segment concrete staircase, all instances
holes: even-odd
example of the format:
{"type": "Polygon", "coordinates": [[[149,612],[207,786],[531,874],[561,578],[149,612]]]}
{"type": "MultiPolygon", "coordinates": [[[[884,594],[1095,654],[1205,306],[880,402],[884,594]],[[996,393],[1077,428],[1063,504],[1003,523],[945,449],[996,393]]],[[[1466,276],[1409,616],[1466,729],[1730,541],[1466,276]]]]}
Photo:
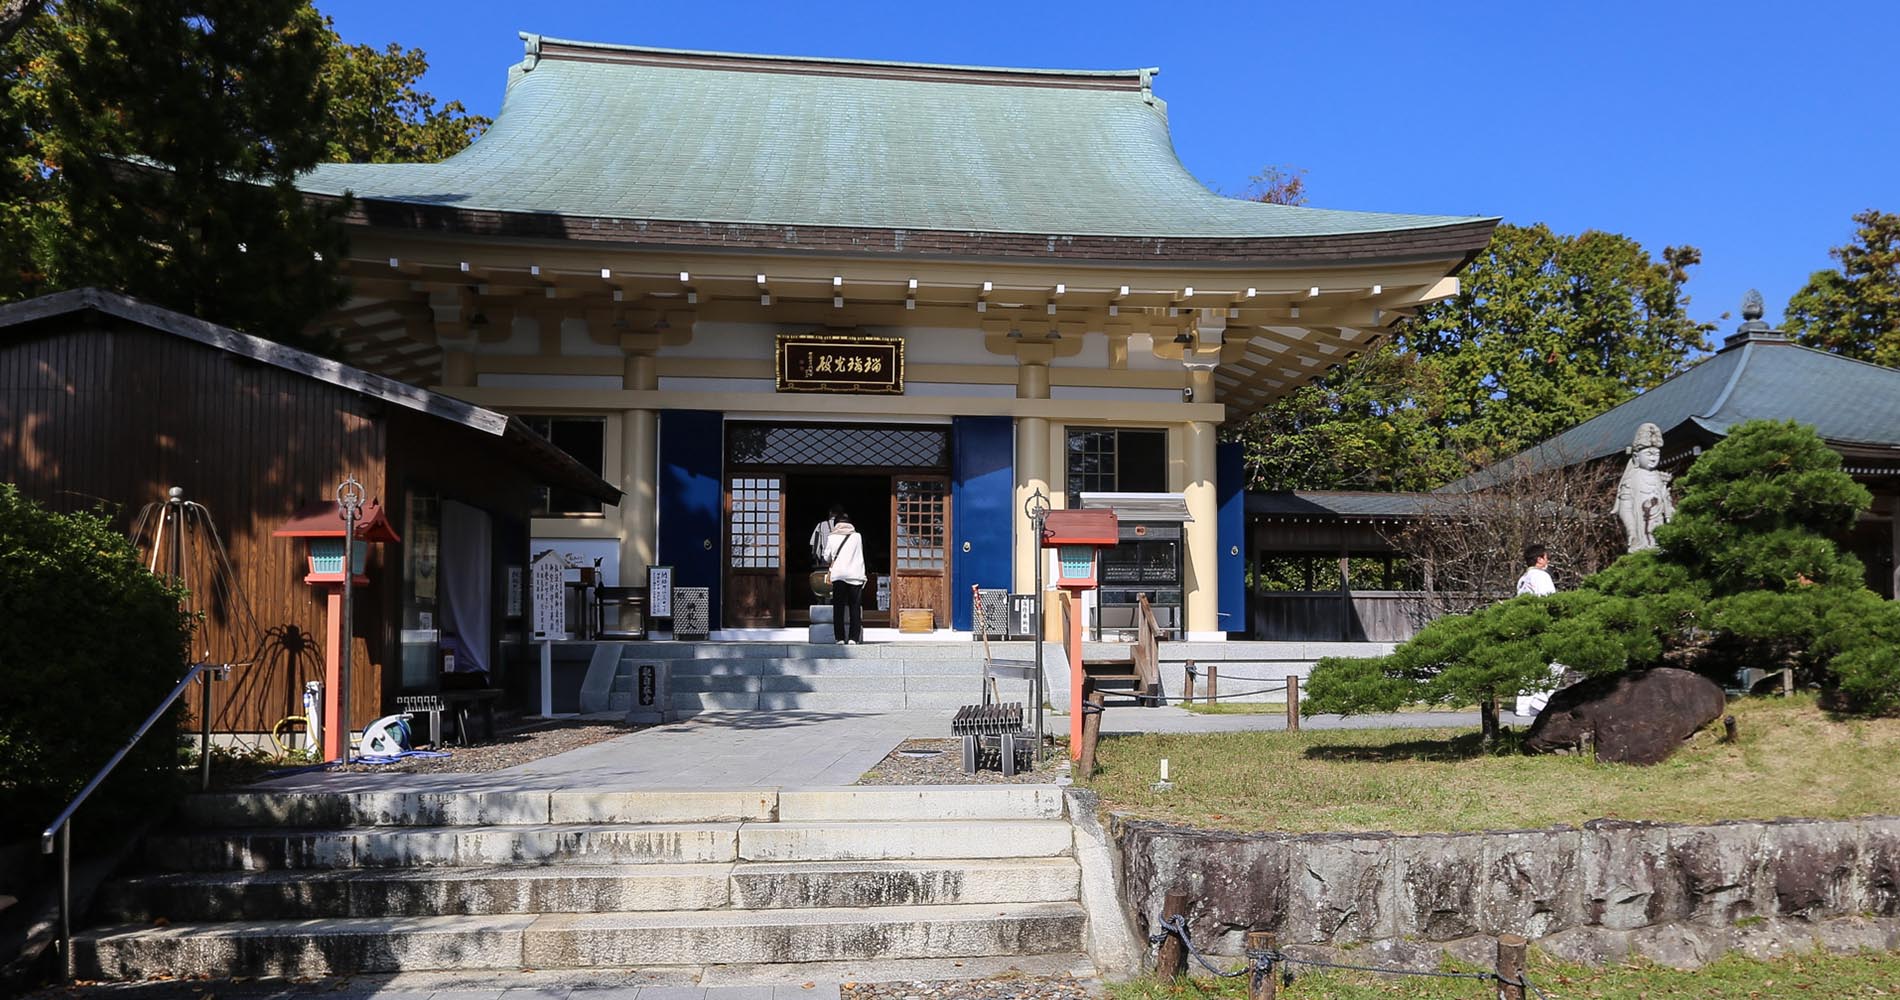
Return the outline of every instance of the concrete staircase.
{"type": "Polygon", "coordinates": [[[1086,928],[1074,839],[1059,790],[1049,786],[899,786],[801,790],[427,793],[249,793],[194,797],[180,830],[150,838],[144,852],[146,871],[109,884],[98,907],[109,924],[76,936],[75,953],[80,978],[307,976],[426,970],[698,969],[925,959],[1053,958],[1083,966],[1086,928]]]}
{"type": "MultiPolygon", "coordinates": [[[[904,642],[849,646],[788,643],[622,643],[617,676],[632,678],[641,663],[665,663],[668,668],[669,708],[678,716],[721,711],[850,711],[949,710],[980,701],[983,664],[981,645],[965,641],[945,643],[904,642]]],[[[1005,681],[1004,700],[1029,701],[1028,684],[1005,681]]],[[[1026,643],[1022,651],[997,652],[997,656],[1030,656],[1026,643]]]]}

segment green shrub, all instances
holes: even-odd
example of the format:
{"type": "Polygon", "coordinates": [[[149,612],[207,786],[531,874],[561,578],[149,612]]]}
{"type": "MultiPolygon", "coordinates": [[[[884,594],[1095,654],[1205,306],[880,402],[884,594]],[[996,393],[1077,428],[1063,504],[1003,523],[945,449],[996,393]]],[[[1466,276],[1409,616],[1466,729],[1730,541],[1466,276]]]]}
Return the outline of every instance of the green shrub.
{"type": "Polygon", "coordinates": [[[1656,532],[1659,549],[1625,555],[1572,591],[1548,597],[1517,597],[1466,615],[1441,617],[1385,658],[1323,660],[1315,667],[1302,708],[1309,713],[1378,711],[1417,701],[1467,705],[1544,686],[1553,661],[1592,677],[1665,665],[1683,666],[1727,682],[1740,667],[1792,668],[1807,681],[1835,689],[1849,709],[1881,713],[1900,707],[1900,607],[1865,589],[1861,563],[1832,540],[1871,503],[1871,494],[1840,469],[1841,459],[1809,428],[1790,422],[1753,421],[1739,426],[1679,479],[1677,517],[1656,532]]]}
{"type": "MultiPolygon", "coordinates": [[[[108,759],[184,673],[192,625],[180,609],[181,591],[144,570],[132,545],[102,517],[85,513],[62,515],[48,512],[7,484],[0,484],[0,803],[0,839],[36,834],[108,759]]],[[[96,832],[151,809],[177,791],[176,712],[145,738],[80,814],[75,836],[96,832]]]]}

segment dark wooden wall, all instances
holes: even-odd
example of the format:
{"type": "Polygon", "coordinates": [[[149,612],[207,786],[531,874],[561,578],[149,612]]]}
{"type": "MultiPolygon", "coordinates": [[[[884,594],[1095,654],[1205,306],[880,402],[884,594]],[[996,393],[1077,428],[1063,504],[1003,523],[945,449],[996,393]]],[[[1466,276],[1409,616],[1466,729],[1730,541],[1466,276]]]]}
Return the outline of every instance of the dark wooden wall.
{"type": "MultiPolygon", "coordinates": [[[[305,583],[301,544],[269,536],[298,506],[327,498],[345,474],[355,474],[373,497],[385,495],[385,430],[377,403],[352,392],[174,336],[130,326],[114,331],[91,319],[75,319],[71,328],[0,334],[0,475],[49,507],[64,511],[104,507],[124,530],[145,504],[161,500],[172,485],[208,508],[222,537],[257,626],[253,628],[230,599],[213,601],[193,651],[247,662],[214,689],[213,724],[221,731],[257,732],[300,710],[301,683],[321,677],[325,611],[318,591],[305,583]]],[[[354,654],[353,723],[360,725],[375,716],[393,643],[358,640],[354,654]]],[[[369,590],[356,606],[358,636],[384,637],[395,565],[372,547],[369,590]]],[[[111,628],[82,606],[63,624],[81,642],[86,628],[111,628]]],[[[211,596],[209,562],[200,560],[187,570],[202,599],[211,596]]]]}

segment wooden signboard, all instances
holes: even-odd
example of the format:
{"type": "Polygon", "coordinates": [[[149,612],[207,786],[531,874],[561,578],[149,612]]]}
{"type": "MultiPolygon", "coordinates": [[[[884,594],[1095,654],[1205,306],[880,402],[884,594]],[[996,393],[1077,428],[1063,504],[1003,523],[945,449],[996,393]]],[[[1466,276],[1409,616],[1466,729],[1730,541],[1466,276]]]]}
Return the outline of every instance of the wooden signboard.
{"type": "Polygon", "coordinates": [[[798,334],[777,336],[776,389],[780,392],[872,394],[902,395],[904,391],[904,342],[900,339],[835,335],[798,334]]]}
{"type": "Polygon", "coordinates": [[[533,640],[552,640],[566,632],[566,595],[563,581],[566,569],[566,559],[558,553],[550,550],[535,557],[531,568],[532,592],[531,614],[532,626],[531,632],[533,640]]]}

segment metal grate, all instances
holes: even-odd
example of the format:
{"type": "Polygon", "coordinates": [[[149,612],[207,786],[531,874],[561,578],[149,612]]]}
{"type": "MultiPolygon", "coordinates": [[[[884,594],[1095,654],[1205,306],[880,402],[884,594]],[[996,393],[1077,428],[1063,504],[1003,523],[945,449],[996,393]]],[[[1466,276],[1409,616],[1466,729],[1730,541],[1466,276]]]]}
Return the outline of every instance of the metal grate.
{"type": "Polygon", "coordinates": [[[965,706],[957,710],[952,721],[952,735],[997,735],[1022,732],[1025,715],[1022,703],[1018,702],[965,706]]]}
{"type": "Polygon", "coordinates": [[[947,430],[932,428],[900,428],[865,426],[788,426],[737,423],[729,425],[728,442],[730,461],[736,464],[781,467],[807,466],[901,468],[944,470],[948,468],[949,439],[947,430]]]}
{"type": "Polygon", "coordinates": [[[674,586],[673,591],[673,620],[674,638],[684,640],[705,640],[709,631],[709,587],[686,587],[674,586]]]}
{"type": "Polygon", "coordinates": [[[974,638],[988,637],[999,640],[1008,637],[1010,621],[1007,590],[1000,589],[979,589],[976,593],[973,624],[974,638]]]}

